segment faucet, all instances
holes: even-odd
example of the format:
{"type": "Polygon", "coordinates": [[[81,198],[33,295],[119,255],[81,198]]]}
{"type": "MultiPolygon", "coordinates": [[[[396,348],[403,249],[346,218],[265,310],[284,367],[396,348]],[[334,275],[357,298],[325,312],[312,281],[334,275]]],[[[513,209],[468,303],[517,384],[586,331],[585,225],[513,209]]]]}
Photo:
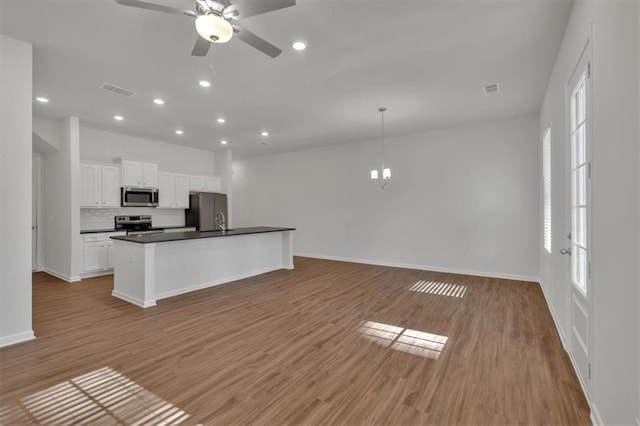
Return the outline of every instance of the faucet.
{"type": "Polygon", "coordinates": [[[221,229],[219,229],[223,232],[225,232],[226,228],[225,227],[225,216],[223,212],[222,211],[218,211],[215,215],[215,222],[218,223],[221,229]]]}

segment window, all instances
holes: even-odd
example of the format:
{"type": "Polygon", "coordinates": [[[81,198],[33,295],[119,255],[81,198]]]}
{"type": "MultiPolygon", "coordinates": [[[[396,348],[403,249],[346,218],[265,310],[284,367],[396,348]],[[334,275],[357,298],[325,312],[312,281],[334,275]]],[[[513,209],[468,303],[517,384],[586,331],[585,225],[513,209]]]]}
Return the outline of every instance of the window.
{"type": "Polygon", "coordinates": [[[571,180],[572,198],[571,202],[572,226],[571,234],[572,240],[572,281],[579,290],[586,295],[587,291],[588,268],[587,237],[587,212],[587,196],[588,180],[590,172],[587,157],[587,89],[586,84],[587,72],[585,69],[572,90],[571,99],[571,180]]]}
{"type": "Polygon", "coordinates": [[[552,233],[551,195],[551,130],[549,126],[545,132],[543,139],[542,156],[543,193],[543,241],[544,247],[548,253],[551,253],[552,233]]]}

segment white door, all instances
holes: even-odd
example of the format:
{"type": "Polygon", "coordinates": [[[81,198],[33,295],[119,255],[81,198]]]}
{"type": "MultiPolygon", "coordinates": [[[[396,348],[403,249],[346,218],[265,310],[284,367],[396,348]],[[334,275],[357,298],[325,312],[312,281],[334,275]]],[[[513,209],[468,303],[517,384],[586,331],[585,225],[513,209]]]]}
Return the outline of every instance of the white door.
{"type": "Polygon", "coordinates": [[[102,207],[110,207],[115,208],[120,207],[120,168],[116,166],[102,166],[102,207]]]}
{"type": "Polygon", "coordinates": [[[570,124],[569,141],[570,150],[569,161],[569,192],[566,197],[570,204],[568,210],[570,217],[568,221],[571,225],[567,233],[569,247],[560,251],[568,256],[567,270],[570,292],[571,334],[570,349],[583,384],[588,393],[591,374],[591,299],[593,291],[591,282],[589,221],[590,217],[590,183],[591,175],[590,142],[591,133],[590,70],[591,69],[588,44],[570,80],[568,87],[570,124]]]}
{"type": "Polygon", "coordinates": [[[38,157],[34,155],[32,162],[32,271],[37,271],[37,235],[38,229],[37,224],[38,220],[37,213],[38,188],[39,170],[38,157]]]}

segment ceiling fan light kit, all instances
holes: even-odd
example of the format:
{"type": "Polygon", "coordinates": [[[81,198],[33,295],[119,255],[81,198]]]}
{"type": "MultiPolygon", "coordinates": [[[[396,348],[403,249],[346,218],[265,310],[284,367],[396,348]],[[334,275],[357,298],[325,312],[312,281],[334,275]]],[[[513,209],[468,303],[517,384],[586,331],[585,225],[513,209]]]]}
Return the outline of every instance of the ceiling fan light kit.
{"type": "Polygon", "coordinates": [[[201,15],[196,18],[195,24],[198,34],[205,40],[216,43],[224,43],[229,41],[233,34],[233,28],[229,22],[221,16],[215,13],[205,15],[201,15]]]}
{"type": "Polygon", "coordinates": [[[195,23],[196,30],[199,36],[192,51],[192,56],[206,56],[210,47],[210,43],[224,43],[230,40],[235,34],[238,39],[269,56],[274,58],[283,53],[280,49],[238,24],[238,20],[249,17],[263,14],[277,10],[295,6],[296,0],[247,0],[233,4],[228,0],[195,0],[195,10],[183,10],[142,0],[114,0],[121,5],[165,13],[181,15],[196,18],[195,23]]]}

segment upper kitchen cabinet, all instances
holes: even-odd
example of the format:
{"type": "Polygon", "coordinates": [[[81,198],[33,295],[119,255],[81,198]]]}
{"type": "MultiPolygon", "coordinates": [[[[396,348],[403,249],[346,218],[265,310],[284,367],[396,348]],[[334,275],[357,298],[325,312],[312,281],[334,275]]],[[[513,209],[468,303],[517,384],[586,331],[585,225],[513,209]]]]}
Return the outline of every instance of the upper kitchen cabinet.
{"type": "Polygon", "coordinates": [[[195,192],[220,192],[220,178],[213,176],[190,176],[190,191],[195,192]]]}
{"type": "Polygon", "coordinates": [[[120,207],[120,170],[118,166],[91,164],[84,163],[80,165],[81,189],[80,207],[87,208],[120,207]]]}
{"type": "Polygon", "coordinates": [[[158,175],[159,208],[176,208],[189,209],[189,204],[190,175],[178,174],[164,172],[160,172],[158,175]]]}
{"type": "Polygon", "coordinates": [[[158,164],[127,160],[121,160],[122,172],[122,187],[158,188],[158,164]]]}

